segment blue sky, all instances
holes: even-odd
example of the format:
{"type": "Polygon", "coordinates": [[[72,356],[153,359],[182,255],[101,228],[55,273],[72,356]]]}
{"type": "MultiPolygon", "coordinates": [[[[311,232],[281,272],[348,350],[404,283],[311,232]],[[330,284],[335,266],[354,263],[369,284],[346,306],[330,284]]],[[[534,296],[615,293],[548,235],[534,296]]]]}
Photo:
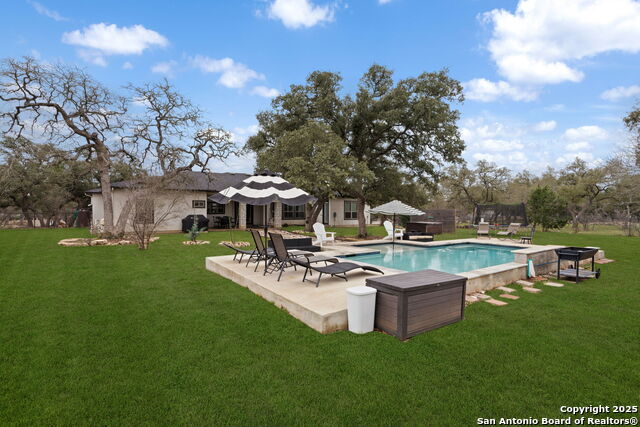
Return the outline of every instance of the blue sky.
{"type": "MultiPolygon", "coordinates": [[[[31,55],[48,62],[60,61],[82,65],[99,80],[116,89],[130,82],[141,83],[166,77],[207,111],[208,118],[231,131],[239,144],[256,129],[255,113],[268,108],[271,96],[286,91],[290,84],[303,82],[308,73],[317,69],[341,72],[346,92],[354,92],[359,77],[373,62],[391,67],[398,79],[447,67],[453,77],[463,82],[467,99],[462,106],[461,132],[468,146],[464,156],[471,165],[482,158],[516,170],[542,171],[546,166],[561,167],[577,156],[595,164],[605,159],[628,139],[620,119],[640,99],[640,2],[632,0],[526,0],[514,1],[334,0],[250,0],[198,2],[122,1],[99,2],[42,0],[37,2],[17,0],[4,4],[5,19],[1,31],[0,57],[31,55]]],[[[252,158],[235,158],[217,166],[219,170],[252,171],[252,158]]]]}

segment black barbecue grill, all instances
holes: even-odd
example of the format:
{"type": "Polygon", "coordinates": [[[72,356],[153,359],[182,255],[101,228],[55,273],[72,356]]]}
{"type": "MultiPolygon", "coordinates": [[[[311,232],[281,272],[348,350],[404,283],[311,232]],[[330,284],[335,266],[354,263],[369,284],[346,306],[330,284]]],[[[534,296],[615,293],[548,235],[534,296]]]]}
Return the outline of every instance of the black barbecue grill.
{"type": "Polygon", "coordinates": [[[599,278],[601,269],[595,270],[595,256],[598,252],[598,248],[582,247],[566,247],[557,249],[555,251],[558,257],[557,266],[557,277],[559,280],[561,276],[572,277],[577,283],[582,278],[589,278],[594,277],[599,278]],[[591,270],[584,269],[580,270],[580,261],[585,260],[591,258],[591,270]],[[561,270],[560,265],[562,260],[573,261],[575,266],[561,270]]]}

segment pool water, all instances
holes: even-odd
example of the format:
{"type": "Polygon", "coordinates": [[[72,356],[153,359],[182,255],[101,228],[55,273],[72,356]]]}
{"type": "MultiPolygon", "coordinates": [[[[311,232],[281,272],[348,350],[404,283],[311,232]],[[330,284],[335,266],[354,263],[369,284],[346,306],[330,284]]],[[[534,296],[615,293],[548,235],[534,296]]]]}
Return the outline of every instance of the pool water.
{"type": "Polygon", "coordinates": [[[487,244],[462,243],[456,244],[426,247],[421,247],[399,244],[385,244],[367,245],[365,248],[380,252],[348,256],[349,260],[358,261],[380,266],[411,272],[426,269],[432,269],[454,274],[506,263],[513,262],[515,257],[511,251],[521,248],[516,247],[493,245],[487,244]]]}

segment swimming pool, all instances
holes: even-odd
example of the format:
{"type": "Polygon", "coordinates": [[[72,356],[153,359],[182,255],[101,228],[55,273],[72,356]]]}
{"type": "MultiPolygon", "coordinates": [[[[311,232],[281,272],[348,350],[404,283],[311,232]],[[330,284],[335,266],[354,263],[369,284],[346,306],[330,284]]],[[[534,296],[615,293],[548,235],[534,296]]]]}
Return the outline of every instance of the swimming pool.
{"type": "Polygon", "coordinates": [[[411,272],[426,269],[432,269],[454,274],[506,263],[513,262],[515,257],[511,251],[522,248],[518,247],[485,244],[469,243],[459,243],[446,245],[423,247],[401,244],[385,244],[365,245],[374,253],[358,254],[347,257],[351,260],[359,261],[375,265],[411,272]]]}

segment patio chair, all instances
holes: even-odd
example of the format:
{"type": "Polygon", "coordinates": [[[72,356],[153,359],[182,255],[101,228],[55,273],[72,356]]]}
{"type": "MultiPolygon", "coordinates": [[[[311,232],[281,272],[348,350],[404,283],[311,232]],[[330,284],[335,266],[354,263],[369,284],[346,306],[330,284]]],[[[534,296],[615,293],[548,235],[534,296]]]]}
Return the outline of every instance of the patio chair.
{"type": "Polygon", "coordinates": [[[256,250],[248,250],[240,249],[230,244],[225,242],[226,243],[223,243],[224,246],[231,249],[235,251],[234,257],[233,260],[235,261],[237,256],[240,255],[239,261],[237,262],[242,263],[242,258],[246,255],[253,256],[256,254],[256,250]]]}
{"type": "Polygon", "coordinates": [[[388,235],[384,237],[383,240],[387,240],[402,239],[404,231],[403,229],[396,228],[394,231],[392,222],[387,220],[383,224],[388,235]]]}
{"type": "Polygon", "coordinates": [[[321,262],[325,262],[325,266],[330,262],[337,263],[338,259],[334,257],[329,257],[320,255],[316,256],[311,253],[307,253],[310,255],[301,255],[298,250],[297,253],[291,254],[292,251],[287,251],[284,240],[281,234],[273,233],[269,233],[275,252],[275,256],[271,257],[264,274],[279,271],[279,273],[277,281],[279,281],[285,269],[293,266],[295,271],[296,265],[293,260],[300,257],[306,258],[306,263],[311,264],[321,262]]]}
{"type": "Polygon", "coordinates": [[[532,244],[533,237],[535,232],[535,227],[531,227],[530,234],[529,236],[521,236],[520,239],[520,243],[525,244],[532,244]]]}
{"type": "Polygon", "coordinates": [[[293,258],[290,262],[306,268],[303,278],[303,282],[307,281],[306,276],[312,272],[310,271],[315,271],[319,273],[318,278],[315,283],[315,286],[318,287],[323,274],[339,277],[347,281],[346,273],[355,269],[361,269],[368,271],[384,274],[384,272],[374,267],[365,265],[361,265],[350,262],[338,262],[325,266],[314,266],[301,258],[293,258]]]}
{"type": "Polygon", "coordinates": [[[487,223],[479,223],[478,226],[477,233],[477,237],[483,236],[490,237],[489,232],[489,224],[487,223]]]}
{"type": "Polygon", "coordinates": [[[256,266],[253,271],[257,271],[258,266],[261,261],[266,261],[270,256],[274,256],[275,254],[271,248],[265,248],[260,233],[256,230],[250,230],[256,248],[255,253],[248,258],[246,266],[252,261],[256,263],[256,266]]]}
{"type": "Polygon", "coordinates": [[[319,245],[322,247],[325,242],[335,242],[335,232],[327,232],[323,224],[318,222],[313,224],[313,229],[317,240],[313,243],[319,245]]]}
{"type": "Polygon", "coordinates": [[[496,232],[496,235],[501,237],[503,236],[507,238],[511,238],[517,235],[518,231],[519,233],[520,223],[510,223],[507,229],[508,230],[496,232]]]}
{"type": "MultiPolygon", "coordinates": [[[[267,269],[268,261],[276,255],[274,250],[271,248],[265,248],[262,238],[260,234],[257,230],[251,230],[251,234],[253,238],[256,247],[255,254],[249,257],[246,266],[248,266],[251,261],[255,262],[256,264],[254,271],[257,271],[259,263],[263,261],[266,261],[265,270],[267,269]]],[[[294,250],[296,249],[288,251],[291,256],[311,256],[314,254],[312,252],[301,250],[294,250]]]]}

